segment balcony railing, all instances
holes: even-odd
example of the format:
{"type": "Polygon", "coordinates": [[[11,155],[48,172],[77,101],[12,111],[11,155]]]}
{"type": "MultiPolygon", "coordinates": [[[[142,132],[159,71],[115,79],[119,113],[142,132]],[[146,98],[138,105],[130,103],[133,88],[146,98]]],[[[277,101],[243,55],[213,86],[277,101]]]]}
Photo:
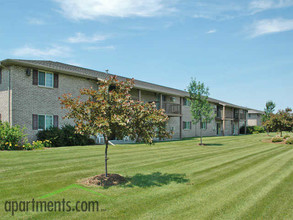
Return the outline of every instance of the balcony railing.
{"type": "Polygon", "coordinates": [[[214,113],[216,114],[216,119],[222,119],[222,110],[218,110],[214,113]]]}
{"type": "Polygon", "coordinates": [[[231,119],[230,120],[234,118],[233,116],[233,112],[230,110],[226,110],[225,115],[226,120],[227,119],[231,119]]]}
{"type": "Polygon", "coordinates": [[[181,113],[180,110],[181,109],[180,104],[170,103],[163,103],[162,107],[163,107],[164,110],[165,108],[165,113],[168,114],[179,114],[181,113]]]}
{"type": "Polygon", "coordinates": [[[246,114],[244,113],[240,113],[240,119],[246,119],[246,114]]]}
{"type": "MultiPolygon", "coordinates": [[[[226,119],[230,120],[234,120],[245,119],[245,114],[240,114],[240,118],[238,112],[236,111],[237,112],[232,112],[226,111],[225,118],[226,119]]],[[[215,116],[216,114],[215,118],[218,120],[222,120],[223,118],[223,110],[217,110],[219,111],[215,111],[215,116]]]]}

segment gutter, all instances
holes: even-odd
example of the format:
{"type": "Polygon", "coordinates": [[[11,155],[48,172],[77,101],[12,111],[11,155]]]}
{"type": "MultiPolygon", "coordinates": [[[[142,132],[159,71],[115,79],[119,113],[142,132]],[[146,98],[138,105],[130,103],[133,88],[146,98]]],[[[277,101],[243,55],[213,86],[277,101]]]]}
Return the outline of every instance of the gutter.
{"type": "MultiPolygon", "coordinates": [[[[24,62],[17,60],[10,59],[6,59],[1,62],[1,63],[5,63],[5,65],[18,65],[29,68],[44,69],[49,70],[47,71],[62,73],[67,75],[76,76],[88,79],[99,80],[104,80],[95,76],[90,76],[79,73],[75,71],[56,69],[57,68],[46,67],[42,65],[34,64],[28,64],[24,62]]],[[[185,97],[189,96],[188,92],[181,90],[175,89],[168,87],[162,86],[160,87],[162,87],[175,90],[174,93],[163,92],[155,89],[151,89],[146,86],[141,85],[141,86],[134,85],[134,88],[139,89],[140,89],[152,92],[160,93],[173,96],[185,97]]],[[[241,106],[236,105],[219,100],[211,98],[208,98],[208,101],[212,103],[219,104],[224,104],[228,107],[243,109],[248,110],[249,108],[241,106]]],[[[92,70],[93,71],[98,72],[106,76],[112,75],[113,74],[108,74],[103,72],[92,70]]],[[[153,85],[159,86],[161,85],[158,85],[142,81],[136,80],[135,81],[142,83],[152,84],[153,85]]],[[[117,76],[118,78],[123,79],[129,79],[121,76],[117,76]]]]}

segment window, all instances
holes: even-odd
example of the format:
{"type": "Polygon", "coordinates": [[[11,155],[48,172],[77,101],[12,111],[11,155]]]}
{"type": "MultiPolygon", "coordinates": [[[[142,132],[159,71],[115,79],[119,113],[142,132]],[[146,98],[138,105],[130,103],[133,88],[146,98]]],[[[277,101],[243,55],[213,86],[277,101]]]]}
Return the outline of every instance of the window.
{"type": "Polygon", "coordinates": [[[166,100],[166,96],[164,95],[162,95],[162,98],[165,103],[166,100]]]}
{"type": "Polygon", "coordinates": [[[183,122],[183,129],[186,130],[190,130],[191,128],[191,122],[190,121],[188,122],[183,122]]]}
{"type": "Polygon", "coordinates": [[[201,122],[200,124],[200,128],[203,129],[207,129],[207,122],[201,122]]]}
{"type": "Polygon", "coordinates": [[[170,97],[170,102],[175,102],[176,100],[176,98],[174,97],[170,97]]]}
{"type": "Polygon", "coordinates": [[[45,71],[39,71],[38,76],[38,85],[41,86],[52,88],[53,88],[53,84],[54,80],[53,73],[43,72],[45,71]]]}
{"type": "Polygon", "coordinates": [[[53,116],[49,115],[39,115],[38,118],[38,129],[41,130],[45,130],[50,128],[53,127],[53,116]]]}
{"type": "Polygon", "coordinates": [[[186,106],[190,106],[191,104],[190,100],[187,98],[183,98],[183,105],[186,106]]]}

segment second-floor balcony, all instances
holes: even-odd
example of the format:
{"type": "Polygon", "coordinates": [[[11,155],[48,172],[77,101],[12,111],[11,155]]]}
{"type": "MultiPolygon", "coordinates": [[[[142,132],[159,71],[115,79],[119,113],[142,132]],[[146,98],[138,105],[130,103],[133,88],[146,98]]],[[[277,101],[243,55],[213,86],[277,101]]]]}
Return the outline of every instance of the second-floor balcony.
{"type": "Polygon", "coordinates": [[[162,104],[162,108],[165,109],[165,112],[168,116],[168,114],[171,115],[169,114],[174,115],[181,114],[181,108],[180,104],[172,103],[168,103],[166,102],[162,104]]]}
{"type": "Polygon", "coordinates": [[[215,113],[215,118],[219,120],[222,119],[222,110],[217,110],[215,113]]]}
{"type": "Polygon", "coordinates": [[[244,113],[240,113],[240,119],[241,119],[245,120],[246,118],[246,114],[244,113]]]}
{"type": "MultiPolygon", "coordinates": [[[[169,115],[180,115],[181,113],[181,108],[180,104],[173,103],[169,102],[163,102],[162,105],[162,109],[164,109],[166,114],[169,115]]],[[[156,105],[157,109],[160,109],[161,107],[161,105],[159,101],[153,101],[156,105]]],[[[150,100],[149,103],[152,103],[150,100]]]]}

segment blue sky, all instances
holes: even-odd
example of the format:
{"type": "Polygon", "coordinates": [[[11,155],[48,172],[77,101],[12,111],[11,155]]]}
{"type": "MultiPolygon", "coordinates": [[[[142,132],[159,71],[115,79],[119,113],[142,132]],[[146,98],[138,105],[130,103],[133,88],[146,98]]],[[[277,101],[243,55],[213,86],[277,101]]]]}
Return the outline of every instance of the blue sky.
{"type": "Polygon", "coordinates": [[[192,76],[203,82],[210,87],[211,97],[240,105],[263,110],[266,100],[275,100],[278,109],[293,106],[293,0],[181,0],[34,0],[7,0],[1,1],[0,16],[0,59],[12,58],[29,59],[43,59],[63,62],[103,71],[108,68],[111,73],[185,90],[192,76]]]}

